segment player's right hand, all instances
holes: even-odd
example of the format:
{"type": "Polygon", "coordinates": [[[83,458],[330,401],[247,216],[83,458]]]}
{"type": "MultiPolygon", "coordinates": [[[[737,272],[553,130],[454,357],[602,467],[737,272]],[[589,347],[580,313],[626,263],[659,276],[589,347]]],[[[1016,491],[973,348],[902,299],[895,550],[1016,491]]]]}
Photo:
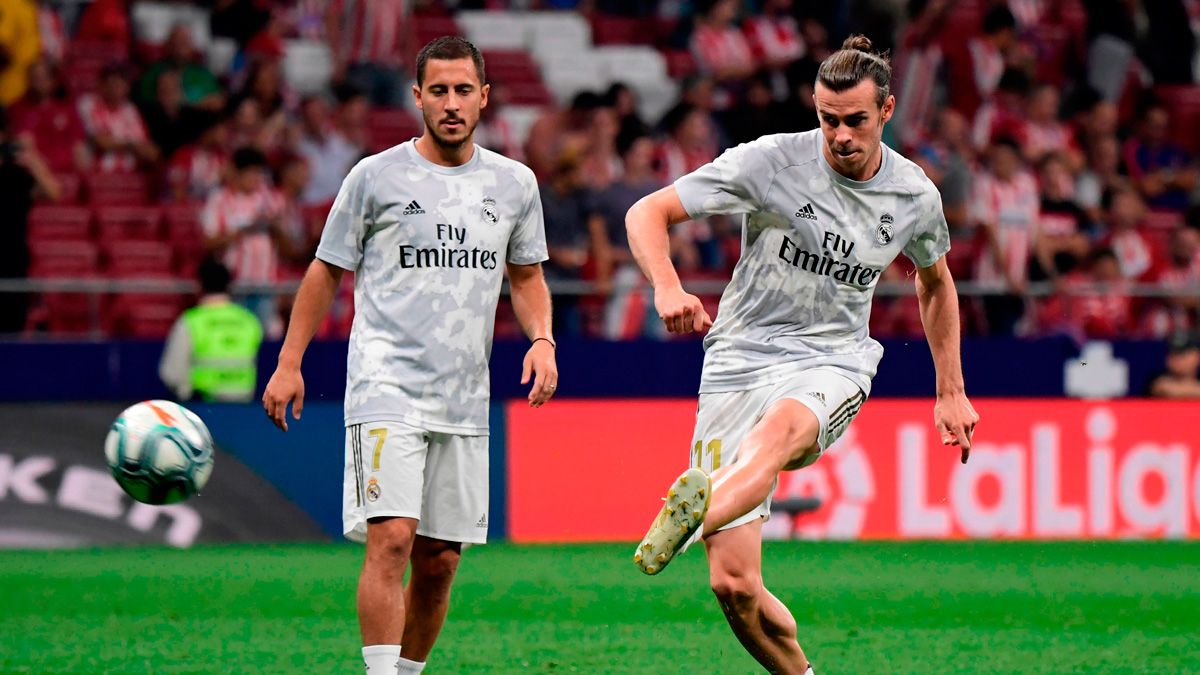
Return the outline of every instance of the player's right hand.
{"type": "Polygon", "coordinates": [[[655,294],[655,306],[659,316],[663,321],[669,333],[674,334],[683,334],[706,331],[713,323],[699,298],[694,295],[687,293],[680,287],[657,290],[655,294]]]}
{"type": "Polygon", "coordinates": [[[287,421],[287,406],[291,402],[294,419],[300,420],[304,399],[304,383],[299,367],[290,367],[280,365],[269,380],[263,396],[263,406],[267,415],[277,427],[286,432],[288,428],[287,421]]]}

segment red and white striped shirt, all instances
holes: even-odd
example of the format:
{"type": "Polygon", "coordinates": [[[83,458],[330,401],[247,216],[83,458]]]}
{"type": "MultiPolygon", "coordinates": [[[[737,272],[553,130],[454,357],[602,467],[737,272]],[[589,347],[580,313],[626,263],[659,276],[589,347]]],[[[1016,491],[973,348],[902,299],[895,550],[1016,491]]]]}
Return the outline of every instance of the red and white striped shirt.
{"type": "Polygon", "coordinates": [[[1020,172],[1009,181],[1001,181],[991,174],[985,172],[976,176],[973,189],[974,193],[970,206],[971,218],[975,223],[988,223],[996,226],[1000,249],[1006,267],[1002,269],[996,265],[995,258],[990,248],[985,247],[977,262],[976,275],[979,281],[1004,281],[1008,279],[1024,280],[1033,239],[1039,219],[1040,209],[1040,200],[1037,182],[1029,172],[1020,172]]]}
{"type": "Polygon", "coordinates": [[[711,73],[723,68],[735,66],[752,67],[756,62],[751,48],[744,35],[736,28],[731,26],[719,27],[701,25],[694,31],[691,42],[692,51],[702,71],[711,73]]]}
{"type": "Polygon", "coordinates": [[[402,50],[404,33],[411,18],[411,3],[406,0],[335,0],[334,10],[337,14],[342,31],[338,44],[333,46],[339,57],[348,63],[370,63],[396,66],[401,64],[404,59],[402,50]]]}
{"type": "Polygon", "coordinates": [[[228,159],[227,153],[203,147],[197,144],[192,144],[179,149],[172,157],[167,170],[167,179],[172,191],[172,198],[190,201],[206,201],[221,185],[224,167],[228,159]]]}
{"type": "Polygon", "coordinates": [[[228,246],[223,255],[223,262],[231,270],[233,281],[247,283],[269,283],[275,281],[278,262],[276,246],[266,226],[266,220],[280,215],[284,207],[283,197],[275,190],[265,186],[257,191],[246,194],[224,186],[208,198],[201,212],[200,221],[206,237],[213,237],[255,226],[255,231],[245,235],[228,246]]]}
{"type": "Polygon", "coordinates": [[[745,22],[744,31],[755,56],[762,61],[781,62],[790,62],[802,58],[806,52],[806,46],[800,35],[795,18],[790,16],[775,17],[755,16],[745,22]]]}
{"type": "MultiPolygon", "coordinates": [[[[147,130],[138,110],[132,103],[126,100],[114,107],[110,107],[96,94],[85,94],[78,99],[79,115],[89,136],[109,135],[119,141],[132,142],[148,142],[147,130]]],[[[111,172],[137,170],[137,160],[135,155],[128,151],[107,151],[99,154],[98,166],[102,171],[111,172]]]]}

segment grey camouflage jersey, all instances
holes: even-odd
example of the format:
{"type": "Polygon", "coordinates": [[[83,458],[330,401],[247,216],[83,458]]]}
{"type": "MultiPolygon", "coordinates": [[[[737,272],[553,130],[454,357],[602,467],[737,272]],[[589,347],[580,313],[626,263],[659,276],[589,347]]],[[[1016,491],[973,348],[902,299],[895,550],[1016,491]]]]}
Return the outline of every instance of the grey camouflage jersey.
{"type": "Polygon", "coordinates": [[[949,250],[949,235],[938,192],[920,168],[884,145],[881,169],[868,181],[856,182],[839,175],[821,154],[822,136],[820,129],[802,133],[771,135],[728,150],[715,161],[676,181],[675,186],[687,213],[694,218],[715,214],[743,214],[742,255],[720,302],[715,322],[706,338],[701,393],[743,390],[779,381],[800,370],[820,366],[838,367],[867,393],[884,349],[867,334],[873,290],[882,272],[901,251],[920,267],[930,267],[949,250]]]}
{"type": "Polygon", "coordinates": [[[343,182],[330,213],[316,255],[330,264],[355,272],[355,316],[350,337],[345,408],[345,424],[398,421],[432,431],[464,435],[482,435],[488,432],[489,365],[496,309],[506,263],[532,265],[548,258],[537,182],[529,168],[478,146],[467,163],[457,167],[437,166],[419,155],[412,140],[358,162],[343,182]]]}

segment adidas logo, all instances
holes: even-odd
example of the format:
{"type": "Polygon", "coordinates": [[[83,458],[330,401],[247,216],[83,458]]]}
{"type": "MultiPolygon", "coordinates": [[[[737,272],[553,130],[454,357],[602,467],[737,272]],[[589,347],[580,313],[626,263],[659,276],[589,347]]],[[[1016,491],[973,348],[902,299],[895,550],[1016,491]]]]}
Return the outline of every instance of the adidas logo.
{"type": "Polygon", "coordinates": [[[797,210],[794,217],[812,220],[817,220],[814,209],[812,208],[811,203],[806,203],[804,206],[797,210]]]}
{"type": "Polygon", "coordinates": [[[413,200],[404,208],[403,215],[407,216],[414,215],[425,214],[425,210],[420,205],[417,201],[413,200]]]}
{"type": "Polygon", "coordinates": [[[476,524],[476,528],[487,528],[487,516],[485,512],[476,524]]]}
{"type": "Polygon", "coordinates": [[[807,395],[816,399],[823,405],[826,403],[826,399],[823,393],[810,391],[811,392],[807,392],[807,395]]]}

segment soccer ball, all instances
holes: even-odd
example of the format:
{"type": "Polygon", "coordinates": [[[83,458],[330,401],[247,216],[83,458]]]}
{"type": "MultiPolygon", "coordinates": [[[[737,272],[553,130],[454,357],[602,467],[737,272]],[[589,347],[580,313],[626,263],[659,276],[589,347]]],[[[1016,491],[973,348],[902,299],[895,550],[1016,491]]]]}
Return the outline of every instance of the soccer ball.
{"type": "Polygon", "coordinates": [[[210,432],[198,416],[176,403],[159,399],[135,404],[121,413],[113,423],[105,441],[106,461],[117,483],[136,501],[158,505],[180,502],[199,492],[207,483],[213,468],[213,442],[210,432]]]}

